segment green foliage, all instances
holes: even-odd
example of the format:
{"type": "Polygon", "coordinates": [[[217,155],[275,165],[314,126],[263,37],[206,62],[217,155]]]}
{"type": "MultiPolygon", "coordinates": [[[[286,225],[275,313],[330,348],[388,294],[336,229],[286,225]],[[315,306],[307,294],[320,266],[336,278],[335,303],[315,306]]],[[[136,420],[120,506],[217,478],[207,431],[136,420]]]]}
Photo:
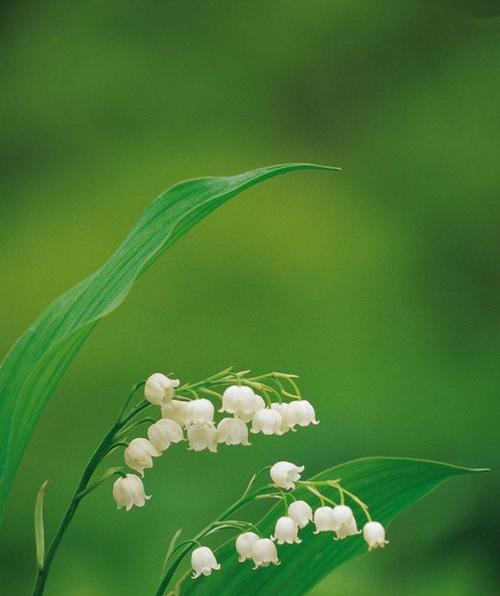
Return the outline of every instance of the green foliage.
{"type": "Polygon", "coordinates": [[[42,570],[45,556],[45,541],[44,518],[43,512],[44,506],[44,500],[45,492],[50,480],[46,480],[42,484],[37,495],[35,504],[34,521],[35,536],[36,556],[37,568],[42,570]]]}
{"type": "MultiPolygon", "coordinates": [[[[305,593],[324,577],[341,564],[365,554],[368,547],[361,536],[351,537],[334,543],[331,532],[313,535],[313,527],[310,523],[300,534],[303,543],[280,546],[278,550],[282,564],[254,571],[250,561],[242,564],[238,562],[233,539],[220,548],[216,555],[222,566],[221,570],[206,578],[192,580],[187,574],[180,585],[180,594],[191,596],[213,594],[246,594],[299,596],[305,593]]],[[[368,504],[372,518],[386,526],[401,513],[452,476],[484,471],[424,460],[397,458],[381,458],[377,457],[354,460],[331,468],[315,476],[310,480],[341,480],[342,486],[368,504]]],[[[272,534],[276,519],[283,514],[280,502],[268,512],[258,525],[264,536],[272,534]]],[[[319,506],[318,499],[305,489],[301,487],[293,492],[295,497],[306,500],[314,507],[319,506]]],[[[345,501],[352,507],[360,528],[366,520],[359,506],[353,501],[345,501]]],[[[331,496],[336,497],[335,490],[331,489],[331,496]]]]}
{"type": "Polygon", "coordinates": [[[135,281],[152,263],[158,256],[199,221],[230,198],[249,187],[277,175],[298,170],[312,169],[333,170],[338,168],[308,164],[284,164],[255,170],[231,177],[214,177],[193,179],[177,184],[158,197],[147,209],[118,250],[99,270],[63,295],[50,306],[16,343],[3,362],[0,371],[0,437],[0,515],[3,508],[18,465],[39,417],[57,384],[84,342],[99,321],[123,302],[135,281]]]}

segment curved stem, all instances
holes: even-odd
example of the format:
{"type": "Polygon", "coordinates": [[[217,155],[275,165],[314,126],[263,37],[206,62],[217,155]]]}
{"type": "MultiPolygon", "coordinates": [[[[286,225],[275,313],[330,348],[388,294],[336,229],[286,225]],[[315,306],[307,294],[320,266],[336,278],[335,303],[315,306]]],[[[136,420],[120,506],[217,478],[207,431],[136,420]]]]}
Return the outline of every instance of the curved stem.
{"type": "MultiPolygon", "coordinates": [[[[191,544],[197,542],[210,532],[221,522],[228,519],[234,513],[243,507],[257,497],[270,489],[274,489],[274,485],[267,485],[248,494],[245,494],[236,501],[217,518],[190,540],[191,544]]],[[[171,580],[185,556],[190,550],[191,546],[189,545],[184,548],[181,551],[169,566],[162,578],[154,596],[163,596],[171,580]]]]}
{"type": "MultiPolygon", "coordinates": [[[[115,439],[118,432],[137,414],[150,405],[145,399],[133,408],[125,416],[122,408],[118,419],[101,441],[91,457],[84,470],[77,487],[48,548],[41,568],[37,568],[37,573],[33,590],[33,596],[40,596],[43,594],[48,575],[55,555],[63,537],[76,512],[81,501],[89,492],[89,485],[94,473],[101,462],[115,443],[115,439]]],[[[131,394],[139,388],[143,383],[139,383],[132,389],[131,394]]],[[[131,395],[129,395],[126,404],[130,403],[131,395]]]]}

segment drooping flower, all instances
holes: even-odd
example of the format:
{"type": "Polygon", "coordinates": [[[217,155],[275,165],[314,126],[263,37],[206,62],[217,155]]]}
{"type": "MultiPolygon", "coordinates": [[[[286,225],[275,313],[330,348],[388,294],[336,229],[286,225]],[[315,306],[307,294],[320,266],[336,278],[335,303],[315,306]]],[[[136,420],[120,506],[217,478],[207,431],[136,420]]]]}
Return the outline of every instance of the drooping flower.
{"type": "Polygon", "coordinates": [[[298,535],[298,526],[294,519],[288,516],[281,516],[276,522],[274,534],[271,538],[281,545],[285,543],[290,544],[302,542],[298,535]]]}
{"type": "Polygon", "coordinates": [[[197,423],[189,426],[187,430],[187,436],[189,444],[189,448],[195,451],[201,451],[208,448],[211,452],[217,452],[217,431],[215,426],[213,423],[209,424],[203,423],[197,423]]]}
{"type": "Polygon", "coordinates": [[[183,432],[181,426],[175,421],[171,419],[162,418],[150,426],[147,432],[149,440],[156,449],[161,452],[167,449],[171,443],[177,443],[183,440],[183,432]]]}
{"type": "Polygon", "coordinates": [[[295,418],[295,423],[302,427],[305,427],[311,424],[319,424],[319,421],[316,420],[316,414],[314,408],[309,401],[305,400],[298,400],[290,403],[291,412],[292,411],[295,418]]]}
{"type": "Polygon", "coordinates": [[[237,552],[239,556],[239,562],[243,562],[249,559],[252,559],[253,553],[253,547],[256,541],[260,539],[259,535],[253,532],[246,532],[241,534],[237,537],[235,545],[237,552]]]}
{"type": "Polygon", "coordinates": [[[304,466],[297,466],[292,463],[284,461],[275,463],[271,468],[270,475],[274,484],[281,488],[288,489],[295,489],[295,482],[300,479],[300,473],[304,470],[304,466]]]}
{"type": "Polygon", "coordinates": [[[213,423],[214,413],[214,406],[211,401],[205,398],[199,398],[186,403],[185,418],[185,424],[200,424],[204,423],[206,424],[213,423]]]}
{"type": "Polygon", "coordinates": [[[282,419],[282,427],[283,433],[293,429],[297,423],[295,413],[291,403],[272,403],[271,408],[276,411],[281,415],[282,419]]]}
{"type": "Polygon", "coordinates": [[[202,575],[208,576],[212,574],[212,570],[219,570],[221,567],[216,558],[213,552],[209,547],[202,546],[194,549],[191,555],[191,565],[193,570],[193,574],[192,578],[195,579],[202,575]]]}
{"type": "Polygon", "coordinates": [[[126,477],[120,477],[114,482],[113,486],[112,493],[118,509],[125,507],[128,512],[134,505],[138,507],[144,506],[146,500],[149,500],[151,497],[145,494],[144,486],[142,481],[136,474],[127,474],[126,477]]]}
{"type": "Polygon", "coordinates": [[[176,422],[181,426],[186,424],[187,417],[188,403],[183,401],[174,399],[171,399],[166,401],[161,404],[162,417],[174,420],[176,422]]]}
{"type": "Polygon", "coordinates": [[[385,539],[385,529],[381,523],[374,521],[372,521],[365,524],[363,528],[363,536],[368,545],[369,549],[370,550],[378,548],[382,548],[390,542],[385,539]]]}
{"type": "Polygon", "coordinates": [[[227,445],[236,445],[241,444],[246,446],[250,445],[248,438],[248,429],[245,423],[240,418],[224,418],[219,423],[217,429],[218,443],[224,443],[227,445]]]}
{"type": "Polygon", "coordinates": [[[165,400],[172,399],[176,388],[180,385],[180,381],[177,379],[170,379],[165,375],[161,373],[153,373],[146,381],[144,391],[146,399],[151,403],[155,405],[161,405],[165,400]]]}
{"type": "Polygon", "coordinates": [[[248,411],[252,411],[254,402],[255,394],[253,390],[250,387],[242,385],[241,386],[235,385],[231,385],[225,389],[222,398],[222,405],[220,412],[225,412],[231,414],[237,414],[248,411]]]}
{"type": "Polygon", "coordinates": [[[124,452],[124,458],[127,466],[139,472],[143,477],[144,473],[144,469],[152,468],[153,464],[152,458],[160,456],[162,454],[153,445],[150,441],[144,438],[135,438],[129,443],[124,452]]]}
{"type": "Polygon", "coordinates": [[[233,385],[226,388],[223,394],[222,408],[218,411],[234,414],[234,416],[240,418],[245,422],[249,422],[257,411],[265,407],[265,403],[261,396],[255,394],[253,390],[247,386],[241,386],[233,385]]]}
{"type": "Polygon", "coordinates": [[[315,510],[314,515],[314,522],[317,528],[314,530],[314,534],[317,534],[321,532],[334,531],[333,511],[332,507],[326,506],[322,506],[315,510]]]}
{"type": "Polygon", "coordinates": [[[334,507],[332,512],[333,528],[336,534],[336,539],[342,539],[346,537],[358,534],[359,532],[357,528],[356,521],[351,508],[345,505],[338,505],[334,507]]]}
{"type": "Polygon", "coordinates": [[[302,500],[298,500],[291,503],[288,508],[288,516],[292,518],[301,529],[305,527],[313,518],[313,514],[312,509],[308,503],[302,500]]]}
{"type": "Polygon", "coordinates": [[[281,414],[275,410],[267,408],[259,410],[255,413],[252,419],[252,425],[251,432],[256,433],[261,432],[265,435],[274,435],[272,434],[280,435],[284,434],[283,425],[283,420],[281,414]]]}
{"type": "Polygon", "coordinates": [[[268,538],[261,538],[254,542],[252,553],[252,558],[254,562],[253,570],[259,567],[266,567],[271,564],[278,565],[280,564],[276,547],[272,540],[268,538]]]}

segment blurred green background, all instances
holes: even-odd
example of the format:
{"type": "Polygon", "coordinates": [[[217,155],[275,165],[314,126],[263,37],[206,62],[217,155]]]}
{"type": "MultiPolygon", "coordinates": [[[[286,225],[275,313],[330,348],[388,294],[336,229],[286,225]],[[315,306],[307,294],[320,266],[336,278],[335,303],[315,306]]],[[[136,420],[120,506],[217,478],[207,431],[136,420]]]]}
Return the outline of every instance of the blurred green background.
{"type": "MultiPolygon", "coordinates": [[[[234,499],[253,471],[281,457],[306,464],[309,472],[364,455],[400,455],[439,459],[459,464],[498,467],[500,309],[498,173],[500,24],[496,2],[305,1],[293,2],[137,2],[19,2],[2,4],[0,126],[1,168],[1,347],[3,353],[51,300],[97,268],[117,246],[148,202],[166,187],[187,177],[236,173],[273,162],[310,161],[342,166],[343,174],[299,173],[267,182],[227,204],[184,237],[141,279],[125,304],[95,331],[46,408],[20,468],[0,531],[1,594],[24,595],[31,589],[34,563],[32,512],[36,491],[45,477],[53,478],[46,501],[48,533],[52,530],[89,454],[114,417],[130,385],[156,370],[173,371],[183,380],[195,380],[229,365],[261,371],[281,369],[300,373],[305,396],[316,404],[322,424],[282,438],[257,437],[250,448],[222,448],[217,456],[173,447],[146,477],[151,504],[129,514],[115,511],[109,485],[85,501],[56,559],[46,594],[80,596],[148,596],[156,585],[167,544],[179,525],[190,535],[234,499]]],[[[500,593],[493,557],[498,535],[498,475],[455,480],[398,520],[390,530],[391,547],[341,569],[313,590],[313,596],[380,594],[486,596],[500,593]]]]}

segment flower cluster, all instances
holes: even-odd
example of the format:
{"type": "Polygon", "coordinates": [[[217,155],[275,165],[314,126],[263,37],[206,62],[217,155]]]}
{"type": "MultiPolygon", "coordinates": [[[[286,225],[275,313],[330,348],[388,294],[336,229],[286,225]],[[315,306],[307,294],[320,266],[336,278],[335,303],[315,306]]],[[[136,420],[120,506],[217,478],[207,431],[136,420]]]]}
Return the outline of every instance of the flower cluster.
{"type": "MultiPolygon", "coordinates": [[[[312,533],[332,532],[335,540],[341,540],[347,537],[360,534],[353,511],[343,500],[347,495],[363,510],[368,520],[362,530],[363,536],[370,550],[384,547],[388,542],[385,537],[385,530],[382,524],[371,519],[367,506],[354,495],[343,488],[338,481],[299,481],[305,466],[298,466],[290,462],[280,461],[271,467],[270,474],[273,485],[276,489],[294,490],[298,483],[320,499],[320,505],[315,511],[307,501],[294,499],[288,504],[288,495],[283,492],[281,496],[285,505],[285,514],[276,520],[273,534],[267,538],[253,531],[245,531],[237,536],[235,546],[239,562],[252,561],[254,570],[263,567],[280,564],[277,545],[302,543],[298,533],[312,522],[316,528],[312,533]],[[342,503],[336,504],[320,492],[318,488],[324,485],[339,490],[342,503]],[[324,503],[329,501],[333,506],[324,503]]],[[[210,575],[213,570],[219,570],[220,566],[212,550],[204,545],[193,550],[191,560],[194,579],[202,575],[210,575]]]]}
{"type": "Polygon", "coordinates": [[[115,482],[112,492],[118,508],[125,507],[127,511],[134,505],[143,506],[149,497],[145,495],[143,481],[144,471],[153,467],[154,459],[158,457],[172,445],[187,440],[190,450],[217,452],[219,444],[250,446],[249,434],[282,435],[299,427],[318,424],[314,407],[306,400],[302,399],[293,375],[282,373],[270,373],[256,377],[247,377],[248,371],[233,373],[228,369],[197,383],[182,385],[178,379],[171,378],[162,373],[154,373],[144,383],[145,406],[154,405],[161,408],[161,418],[150,425],[147,431],[147,438],[135,438],[128,443],[124,451],[125,464],[140,475],[123,473],[115,482]],[[226,415],[216,421],[216,408],[210,398],[221,401],[218,413],[226,415]],[[284,386],[284,382],[288,383],[294,393],[290,393],[284,386]]]}

